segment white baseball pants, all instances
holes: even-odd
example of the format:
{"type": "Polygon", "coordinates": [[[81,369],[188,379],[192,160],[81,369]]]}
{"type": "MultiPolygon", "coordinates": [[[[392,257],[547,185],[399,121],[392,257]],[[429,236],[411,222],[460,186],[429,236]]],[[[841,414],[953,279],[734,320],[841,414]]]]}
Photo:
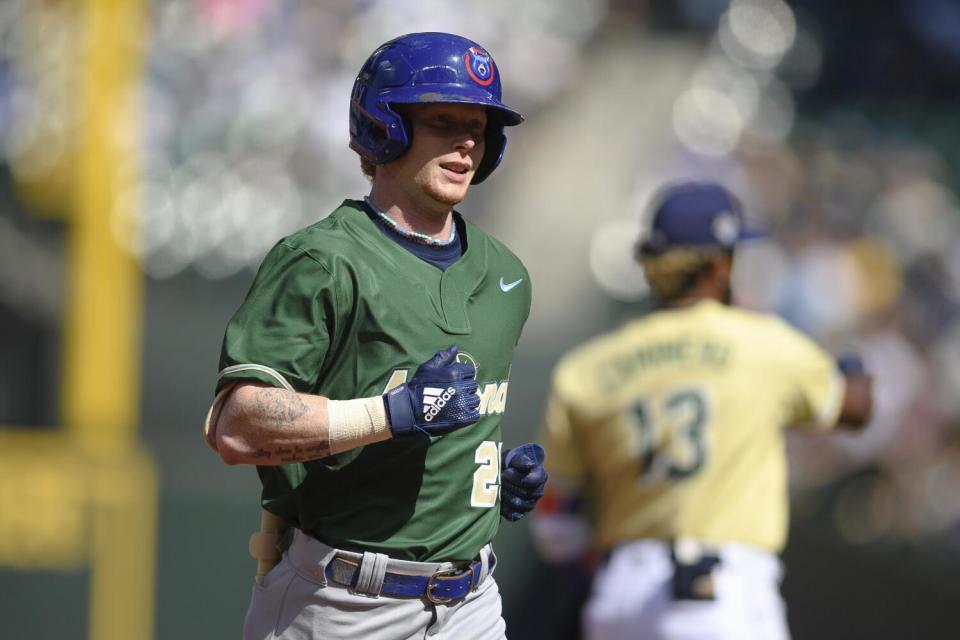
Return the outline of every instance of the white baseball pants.
{"type": "Polygon", "coordinates": [[[713,571],[716,599],[709,601],[674,601],[672,585],[673,568],[669,543],[656,540],[645,540],[622,545],[614,551],[605,567],[598,574],[583,616],[585,635],[589,640],[789,640],[784,606],[779,590],[782,573],[781,561],[773,554],[744,546],[724,545],[719,547],[720,564],[713,571]]]}
{"type": "MultiPolygon", "coordinates": [[[[298,531],[290,547],[283,555],[282,561],[266,575],[262,584],[254,584],[251,601],[244,624],[243,639],[249,640],[505,640],[505,625],[498,588],[492,576],[484,576],[477,588],[462,599],[445,604],[434,604],[423,598],[401,598],[361,595],[326,580],[323,570],[338,551],[298,531]]],[[[450,563],[423,563],[391,561],[391,569],[424,575],[452,568],[450,563]]],[[[487,546],[483,553],[492,553],[487,546]]]]}

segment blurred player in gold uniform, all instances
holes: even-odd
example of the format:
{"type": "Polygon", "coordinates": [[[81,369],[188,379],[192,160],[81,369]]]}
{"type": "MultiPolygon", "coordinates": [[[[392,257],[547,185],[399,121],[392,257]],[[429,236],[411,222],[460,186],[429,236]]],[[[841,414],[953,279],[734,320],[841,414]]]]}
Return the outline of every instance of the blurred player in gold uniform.
{"type": "Polygon", "coordinates": [[[756,234],[745,229],[738,201],[719,184],[685,183],[664,188],[657,199],[650,232],[638,246],[637,257],[660,304],[656,310],[571,351],[556,366],[545,423],[548,468],[552,484],[533,525],[538,546],[548,559],[569,560],[591,533],[594,547],[608,558],[597,575],[583,618],[585,635],[592,640],[697,638],[777,640],[789,637],[779,587],[782,571],[778,555],[784,547],[788,520],[788,493],[783,428],[793,426],[824,431],[840,425],[858,428],[867,423],[872,407],[871,380],[853,360],[843,364],[777,317],[731,307],[731,279],[735,244],[756,234]],[[592,532],[570,507],[586,496],[595,503],[592,532]]]}

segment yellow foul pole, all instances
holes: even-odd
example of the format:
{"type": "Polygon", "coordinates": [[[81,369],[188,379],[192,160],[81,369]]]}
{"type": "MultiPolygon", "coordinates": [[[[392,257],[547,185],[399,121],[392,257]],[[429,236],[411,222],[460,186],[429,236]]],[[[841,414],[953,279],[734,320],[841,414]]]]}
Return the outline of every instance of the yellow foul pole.
{"type": "Polygon", "coordinates": [[[140,170],[138,153],[141,109],[138,98],[146,40],[146,9],[144,0],[83,0],[84,68],[81,96],[85,120],[78,147],[75,191],[69,226],[70,266],[65,334],[62,416],[66,428],[79,449],[96,460],[91,489],[90,555],[92,568],[89,637],[93,640],[149,639],[153,634],[153,609],[157,482],[152,459],[136,445],[140,378],[143,277],[136,260],[126,253],[112,236],[111,221],[117,202],[135,203],[140,170]]]}
{"type": "Polygon", "coordinates": [[[69,242],[70,260],[65,353],[63,421],[89,450],[105,452],[127,448],[135,439],[138,418],[141,339],[142,274],[136,260],[121,248],[111,234],[111,218],[120,193],[136,187],[140,170],[138,153],[139,105],[135,97],[140,80],[144,42],[144,9],[142,0],[85,0],[84,20],[86,65],[81,86],[85,124],[80,134],[78,160],[69,242]]]}

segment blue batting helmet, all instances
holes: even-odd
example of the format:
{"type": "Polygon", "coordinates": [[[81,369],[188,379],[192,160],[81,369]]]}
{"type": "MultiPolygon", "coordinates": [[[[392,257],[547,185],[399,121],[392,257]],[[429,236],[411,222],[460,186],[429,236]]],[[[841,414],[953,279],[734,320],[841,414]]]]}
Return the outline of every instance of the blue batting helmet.
{"type": "Polygon", "coordinates": [[[472,180],[473,185],[482,182],[500,163],[506,144],[504,127],[518,125],[524,120],[521,114],[501,102],[501,83],[498,69],[489,53],[475,42],[453,34],[430,32],[404,35],[385,43],[370,56],[361,69],[353,86],[350,108],[350,146],[363,158],[374,164],[384,164],[399,157],[409,148],[412,133],[393,104],[457,103],[487,106],[488,120],[485,137],[485,152],[472,180]]]}

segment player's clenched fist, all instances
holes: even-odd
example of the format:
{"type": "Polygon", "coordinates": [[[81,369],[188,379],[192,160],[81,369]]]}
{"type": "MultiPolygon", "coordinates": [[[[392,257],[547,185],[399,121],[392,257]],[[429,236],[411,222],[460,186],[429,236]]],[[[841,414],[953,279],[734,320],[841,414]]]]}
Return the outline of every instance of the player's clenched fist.
{"type": "Polygon", "coordinates": [[[401,437],[419,433],[437,436],[468,426],[480,419],[478,386],[475,380],[476,371],[473,365],[455,362],[459,346],[451,345],[420,365],[412,379],[382,395],[393,437],[401,437]]]}
{"type": "Polygon", "coordinates": [[[518,520],[533,509],[543,493],[548,476],[543,466],[544,450],[539,444],[528,443],[518,447],[506,450],[503,455],[501,478],[501,516],[512,522],[518,520]]]}

